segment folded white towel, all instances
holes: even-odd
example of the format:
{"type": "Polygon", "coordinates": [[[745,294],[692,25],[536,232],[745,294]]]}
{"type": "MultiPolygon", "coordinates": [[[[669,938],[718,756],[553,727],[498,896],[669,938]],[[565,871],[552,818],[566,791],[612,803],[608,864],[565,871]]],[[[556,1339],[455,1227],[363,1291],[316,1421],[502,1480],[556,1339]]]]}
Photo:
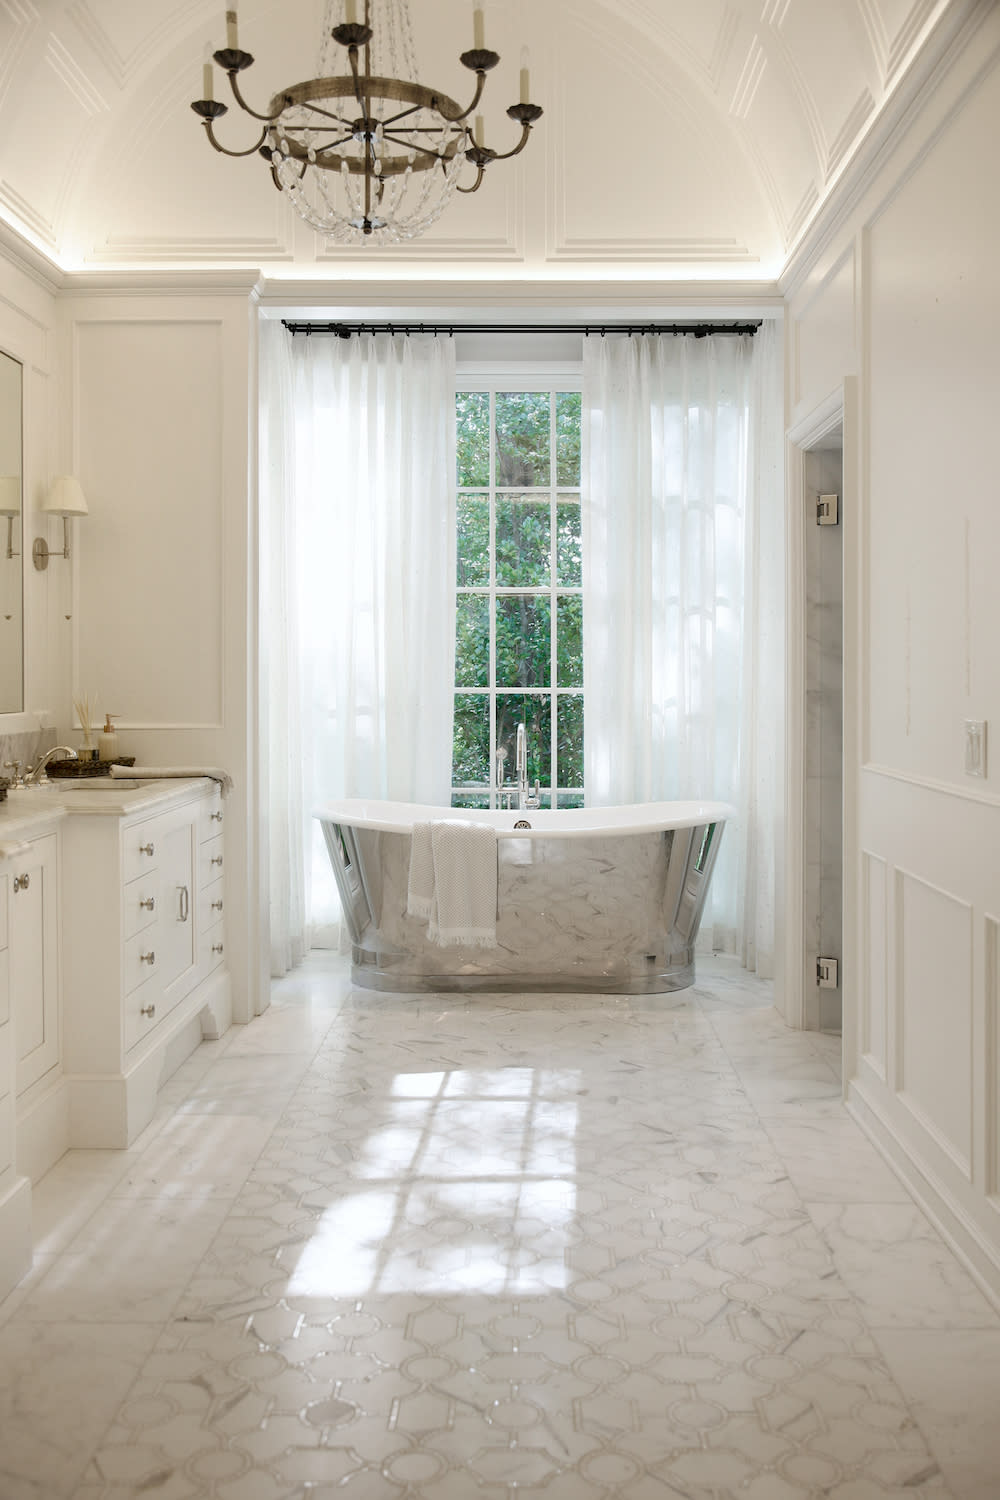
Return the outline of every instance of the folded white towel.
{"type": "Polygon", "coordinates": [[[223,797],[233,789],[233,779],[227,772],[219,768],[205,766],[168,768],[160,767],[129,767],[112,763],[110,774],[113,779],[158,779],[210,777],[220,784],[223,797]]]}
{"type": "Polygon", "coordinates": [[[491,826],[454,818],[415,825],[412,832],[407,911],[428,921],[428,939],[442,946],[495,947],[498,876],[496,832],[491,826]]]}

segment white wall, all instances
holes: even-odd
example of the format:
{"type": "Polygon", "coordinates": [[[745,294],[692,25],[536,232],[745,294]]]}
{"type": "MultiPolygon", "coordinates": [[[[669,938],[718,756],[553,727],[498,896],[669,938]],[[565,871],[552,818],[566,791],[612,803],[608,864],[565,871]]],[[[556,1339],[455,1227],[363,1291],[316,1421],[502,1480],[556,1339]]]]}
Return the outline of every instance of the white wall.
{"type": "Polygon", "coordinates": [[[1000,1051],[1000,657],[1000,593],[992,576],[1000,545],[994,443],[1000,291],[993,253],[1000,227],[1000,183],[988,151],[1000,128],[1000,11],[979,10],[979,23],[935,82],[813,263],[790,284],[788,424],[800,427],[857,376],[857,406],[848,398],[845,414],[846,737],[845,1046],[851,1106],[993,1290],[1000,1296],[1000,1051]],[[985,781],[964,775],[963,720],[989,720],[995,753],[985,781]]]}
{"type": "Polygon", "coordinates": [[[95,695],[102,710],[119,714],[120,751],[148,764],[223,766],[237,782],[226,808],[227,957],[233,978],[235,1017],[246,1021],[268,1002],[260,965],[262,909],[256,836],[258,756],[255,691],[257,591],[255,464],[256,312],[246,284],[193,295],[173,291],[67,295],[60,298],[63,443],[90,503],[90,516],[78,528],[79,575],[72,666],[73,691],[95,695]]]}

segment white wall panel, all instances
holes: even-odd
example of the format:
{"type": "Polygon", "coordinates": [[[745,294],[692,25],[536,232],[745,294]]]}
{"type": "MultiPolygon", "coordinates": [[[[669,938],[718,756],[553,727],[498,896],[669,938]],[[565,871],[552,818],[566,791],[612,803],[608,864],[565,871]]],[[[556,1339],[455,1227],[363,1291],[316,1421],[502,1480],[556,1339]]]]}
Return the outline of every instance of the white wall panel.
{"type": "MultiPolygon", "coordinates": [[[[983,168],[982,143],[993,135],[1000,112],[1000,74],[996,71],[967,98],[920,164],[872,225],[870,236],[870,587],[868,602],[873,651],[868,709],[872,760],[944,781],[963,784],[962,721],[1000,711],[995,645],[1000,619],[992,560],[1000,555],[1000,518],[995,483],[996,334],[1000,324],[1000,281],[995,272],[995,248],[1000,232],[1000,176],[983,168]]],[[[999,756],[988,783],[1000,790],[999,756]]]]}
{"type": "Polygon", "coordinates": [[[122,714],[122,726],[221,727],[223,662],[221,325],[216,321],[122,321],[80,323],[76,332],[77,438],[80,478],[91,508],[90,518],[77,526],[81,559],[77,687],[98,696],[102,710],[122,714]]]}
{"type": "Polygon", "coordinates": [[[887,970],[887,866],[885,860],[866,850],[863,855],[862,897],[864,904],[862,921],[863,973],[859,996],[859,1042],[861,1054],[882,1079],[886,1079],[888,1055],[887,970]]]}
{"type": "Polygon", "coordinates": [[[814,406],[839,386],[844,376],[855,372],[857,362],[855,337],[857,282],[855,249],[852,244],[826,274],[792,319],[793,340],[792,353],[793,358],[791,400],[794,405],[814,406]]]}
{"type": "Polygon", "coordinates": [[[896,870],[896,944],[897,1088],[905,1105],[935,1137],[967,1177],[971,1175],[973,909],[970,904],[906,871],[896,870]]]}

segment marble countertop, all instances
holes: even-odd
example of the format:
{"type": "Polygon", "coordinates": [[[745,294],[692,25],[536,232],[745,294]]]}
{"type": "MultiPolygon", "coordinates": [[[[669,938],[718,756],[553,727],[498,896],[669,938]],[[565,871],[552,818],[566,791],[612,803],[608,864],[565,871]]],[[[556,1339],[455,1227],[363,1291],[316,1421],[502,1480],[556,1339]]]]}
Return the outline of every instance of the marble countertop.
{"type": "Polygon", "coordinates": [[[67,815],[126,817],[147,811],[159,811],[190,799],[193,792],[203,789],[207,779],[202,777],[144,780],[100,778],[52,780],[40,786],[9,790],[6,800],[0,804],[0,841],[7,842],[26,836],[27,830],[67,815]]]}

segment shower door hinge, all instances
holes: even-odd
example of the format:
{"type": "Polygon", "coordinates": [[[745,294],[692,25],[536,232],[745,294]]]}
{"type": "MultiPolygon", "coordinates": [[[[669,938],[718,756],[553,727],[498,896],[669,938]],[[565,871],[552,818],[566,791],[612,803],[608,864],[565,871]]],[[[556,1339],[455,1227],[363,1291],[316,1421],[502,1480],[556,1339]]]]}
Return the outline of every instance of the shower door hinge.
{"type": "Polygon", "coordinates": [[[816,511],[816,524],[822,526],[831,525],[836,526],[839,522],[839,494],[822,494],[817,496],[816,511]]]}
{"type": "Polygon", "coordinates": [[[816,981],[819,988],[837,988],[839,981],[839,965],[837,959],[829,957],[819,957],[816,963],[816,981]]]}

